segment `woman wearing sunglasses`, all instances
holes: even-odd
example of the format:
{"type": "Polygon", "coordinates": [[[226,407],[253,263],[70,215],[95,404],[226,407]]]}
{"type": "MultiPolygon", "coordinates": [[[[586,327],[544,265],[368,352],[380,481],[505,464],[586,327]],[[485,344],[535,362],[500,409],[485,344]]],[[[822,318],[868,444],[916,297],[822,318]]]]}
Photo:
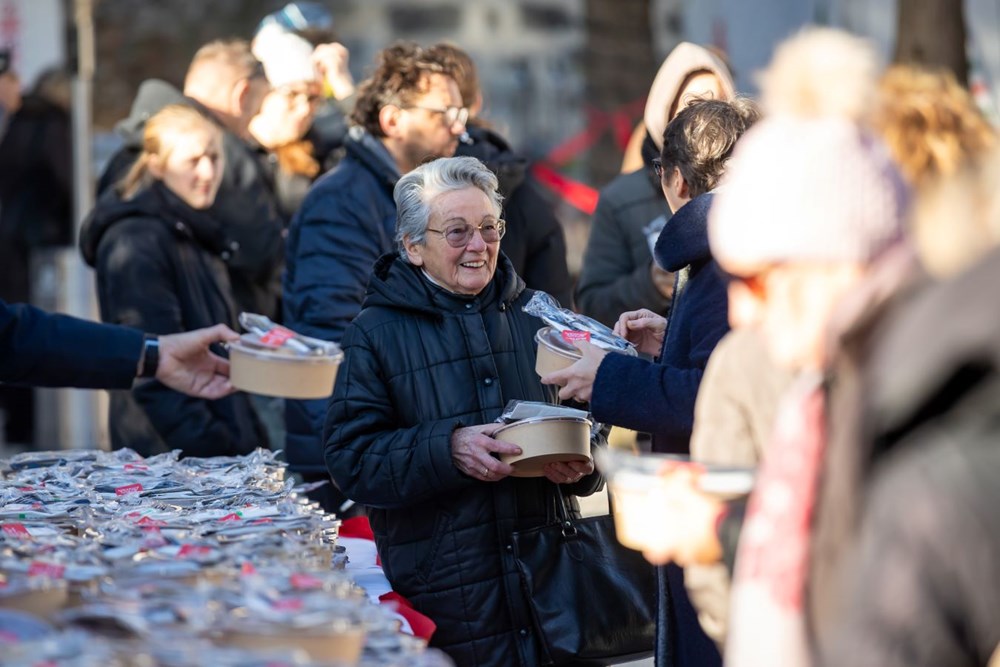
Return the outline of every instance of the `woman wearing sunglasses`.
{"type": "Polygon", "coordinates": [[[556,484],[563,485],[565,495],[589,495],[602,484],[591,463],[549,463],[542,478],[513,478],[512,468],[493,455],[520,453],[519,447],[491,438],[505,404],[511,399],[556,402],[556,388],[543,386],[535,372],[535,334],[544,322],[522,310],[532,294],[499,249],[504,230],[496,175],[474,157],[436,159],[404,175],[395,187],[397,252],[383,256],[375,265],[363,308],[341,340],[345,354],[325,425],[326,463],[337,485],[350,498],[367,507],[385,572],[393,587],[438,624],[431,643],[449,653],[458,665],[541,665],[525,596],[518,582],[508,537],[512,531],[544,524],[559,498],[556,484]]]}

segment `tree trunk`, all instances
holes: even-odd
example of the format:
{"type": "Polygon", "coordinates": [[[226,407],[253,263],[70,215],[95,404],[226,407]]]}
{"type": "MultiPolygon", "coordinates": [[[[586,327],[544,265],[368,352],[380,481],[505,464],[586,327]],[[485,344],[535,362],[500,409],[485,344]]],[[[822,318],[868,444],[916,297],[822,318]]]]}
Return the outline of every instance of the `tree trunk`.
{"type": "MultiPolygon", "coordinates": [[[[587,41],[583,56],[584,71],[586,82],[586,97],[591,107],[603,112],[612,112],[629,103],[645,97],[658,65],[654,56],[651,26],[651,0],[586,0],[586,19],[587,41]]],[[[587,162],[590,182],[597,187],[604,185],[619,172],[623,151],[615,142],[612,131],[607,131],[588,153],[587,162]]],[[[632,121],[639,121],[638,114],[632,121]]]]}
{"type": "Polygon", "coordinates": [[[937,68],[950,69],[964,86],[968,84],[968,62],[966,52],[966,28],[964,16],[964,0],[898,0],[897,39],[894,61],[898,63],[908,63],[937,68]]]}

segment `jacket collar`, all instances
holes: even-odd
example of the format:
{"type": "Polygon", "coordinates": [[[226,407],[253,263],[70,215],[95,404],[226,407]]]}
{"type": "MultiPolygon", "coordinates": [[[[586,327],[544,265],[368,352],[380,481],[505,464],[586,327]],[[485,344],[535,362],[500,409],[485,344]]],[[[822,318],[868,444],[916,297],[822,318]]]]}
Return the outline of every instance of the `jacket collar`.
{"type": "Polygon", "coordinates": [[[522,279],[516,274],[510,261],[502,252],[499,257],[496,271],[490,285],[480,294],[473,296],[454,294],[434,284],[426,278],[420,268],[403,261],[397,252],[385,254],[376,261],[363,306],[382,306],[425,313],[439,318],[446,312],[463,312],[473,309],[477,312],[495,306],[505,310],[524,291],[525,285],[522,279]]]}
{"type": "Polygon", "coordinates": [[[230,255],[239,249],[226,244],[220,223],[208,212],[193,209],[160,182],[155,182],[128,200],[119,200],[116,192],[110,190],[102,197],[82,227],[79,241],[82,254],[88,265],[95,266],[99,244],[103,236],[111,227],[127,219],[150,218],[150,224],[158,224],[168,227],[174,235],[194,241],[210,252],[228,260],[230,255]]]}
{"type": "Polygon", "coordinates": [[[654,250],[654,256],[659,266],[668,271],[675,272],[687,266],[702,263],[711,259],[707,227],[708,212],[714,197],[714,192],[708,192],[690,201],[680,209],[670,218],[657,240],[654,250]]]}
{"type": "Polygon", "coordinates": [[[350,129],[344,145],[347,153],[352,156],[360,162],[377,177],[384,187],[391,193],[401,174],[392,156],[382,142],[359,126],[355,126],[350,129]]]}

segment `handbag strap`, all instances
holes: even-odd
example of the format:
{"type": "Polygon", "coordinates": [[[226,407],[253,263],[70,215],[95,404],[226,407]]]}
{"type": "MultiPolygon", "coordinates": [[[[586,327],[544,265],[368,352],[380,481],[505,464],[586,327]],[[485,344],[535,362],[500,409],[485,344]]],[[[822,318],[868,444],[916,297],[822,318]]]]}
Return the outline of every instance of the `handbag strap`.
{"type": "Polygon", "coordinates": [[[571,514],[567,511],[565,499],[559,484],[554,484],[556,490],[557,504],[557,518],[560,524],[563,538],[569,538],[577,536],[577,529],[573,521],[571,514]]]}

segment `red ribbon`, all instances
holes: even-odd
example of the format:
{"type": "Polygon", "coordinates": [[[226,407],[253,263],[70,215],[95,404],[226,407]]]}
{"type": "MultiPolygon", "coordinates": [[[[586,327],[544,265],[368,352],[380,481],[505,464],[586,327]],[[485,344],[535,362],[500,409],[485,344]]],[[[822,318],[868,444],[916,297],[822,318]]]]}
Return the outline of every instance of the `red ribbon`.
{"type": "Polygon", "coordinates": [[[405,618],[409,624],[415,636],[429,641],[437,627],[433,620],[414,609],[412,603],[407,599],[393,591],[379,597],[380,602],[405,618]]]}
{"type": "Polygon", "coordinates": [[[533,172],[538,181],[574,207],[589,215],[593,215],[598,199],[598,190],[561,173],[557,169],[565,166],[596,144],[605,133],[610,130],[618,147],[624,150],[630,140],[636,118],[641,115],[645,105],[645,98],[640,98],[609,112],[591,108],[587,110],[588,124],[583,130],[566,139],[553,148],[540,162],[533,167],[533,172]]]}

